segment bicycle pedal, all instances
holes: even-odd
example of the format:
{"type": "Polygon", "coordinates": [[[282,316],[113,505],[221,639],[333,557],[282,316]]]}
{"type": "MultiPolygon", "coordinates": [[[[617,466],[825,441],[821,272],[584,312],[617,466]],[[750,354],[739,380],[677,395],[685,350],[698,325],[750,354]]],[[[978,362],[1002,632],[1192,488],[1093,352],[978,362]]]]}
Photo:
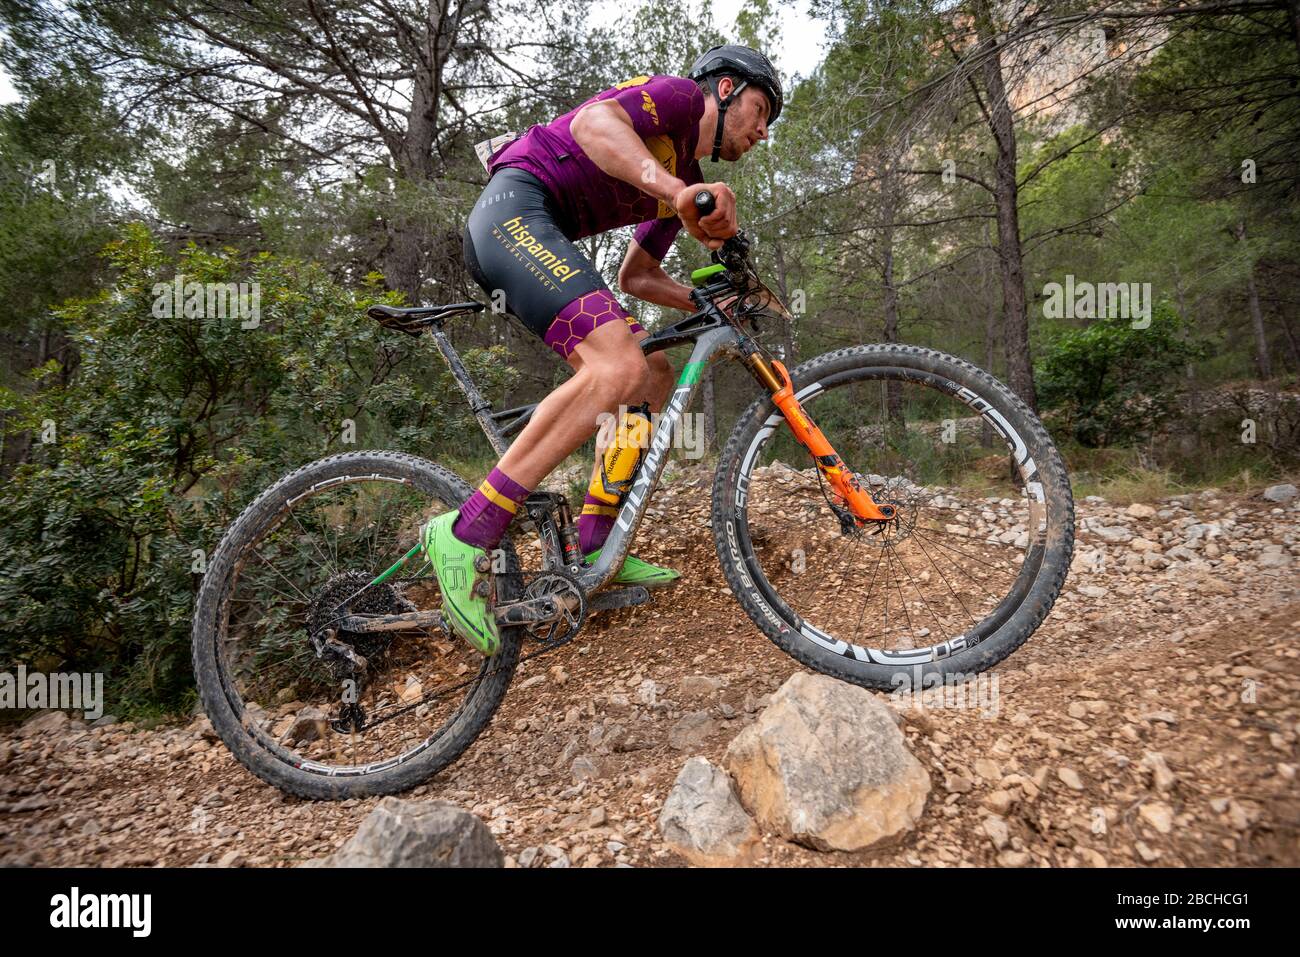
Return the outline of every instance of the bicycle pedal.
{"type": "Polygon", "coordinates": [[[630,607],[643,604],[649,601],[651,595],[646,587],[637,585],[601,592],[591,599],[588,606],[588,611],[599,611],[630,607]]]}

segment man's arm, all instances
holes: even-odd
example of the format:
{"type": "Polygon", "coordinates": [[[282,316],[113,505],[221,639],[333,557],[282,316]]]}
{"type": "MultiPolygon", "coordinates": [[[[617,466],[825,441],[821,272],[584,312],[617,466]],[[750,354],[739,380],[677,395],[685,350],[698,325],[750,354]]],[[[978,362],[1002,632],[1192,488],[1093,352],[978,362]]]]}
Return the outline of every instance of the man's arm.
{"type": "Polygon", "coordinates": [[[620,103],[613,99],[595,102],[582,109],[572,121],[569,131],[585,154],[603,171],[638,188],[675,209],[675,197],[686,185],[681,179],[664,170],[650,152],[634,128],[631,118],[620,103]]]}
{"type": "Polygon", "coordinates": [[[691,312],[696,308],[689,297],[690,287],[674,281],[663,269],[660,262],[644,249],[635,240],[630,242],[618,276],[618,283],[620,290],[641,300],[659,305],[691,312]]]}
{"type": "Polygon", "coordinates": [[[600,169],[614,177],[630,184],[674,209],[690,234],[712,249],[720,248],[723,240],[735,234],[737,229],[734,193],[723,183],[702,183],[689,187],[679,178],[664,170],[650,152],[626,108],[616,99],[611,98],[590,104],[579,111],[570,125],[570,132],[587,157],[600,169]],[[716,196],[717,207],[713,213],[701,220],[693,202],[695,193],[706,186],[716,196]]]}

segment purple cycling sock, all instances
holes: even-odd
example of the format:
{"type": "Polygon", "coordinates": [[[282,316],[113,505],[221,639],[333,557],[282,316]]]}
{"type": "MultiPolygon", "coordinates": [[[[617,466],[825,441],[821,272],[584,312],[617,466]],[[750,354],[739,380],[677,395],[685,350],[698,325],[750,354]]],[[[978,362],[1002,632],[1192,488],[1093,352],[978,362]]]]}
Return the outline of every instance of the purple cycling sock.
{"type": "Polygon", "coordinates": [[[461,508],[459,516],[452,529],[453,534],[461,541],[484,549],[494,548],[499,542],[520,506],[531,492],[514,481],[498,468],[494,468],[486,479],[461,508]]]}
{"type": "Polygon", "coordinates": [[[580,547],[583,554],[587,554],[598,548],[602,547],[612,528],[619,508],[588,493],[585,498],[582,510],[576,522],[580,535],[580,547]]]}

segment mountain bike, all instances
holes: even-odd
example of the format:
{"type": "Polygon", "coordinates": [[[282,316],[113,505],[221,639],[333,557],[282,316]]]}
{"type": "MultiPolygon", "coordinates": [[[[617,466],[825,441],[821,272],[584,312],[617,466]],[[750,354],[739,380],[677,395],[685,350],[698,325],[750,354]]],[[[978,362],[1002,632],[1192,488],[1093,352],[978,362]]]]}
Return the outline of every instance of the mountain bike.
{"type": "MultiPolygon", "coordinates": [[[[454,636],[441,620],[438,582],[417,543],[424,522],[470,498],[472,487],[448,469],[414,454],[364,450],[329,456],[286,475],[246,506],[211,556],[193,614],[193,660],[202,703],[215,729],[238,760],[260,778],[294,795],[327,800],[399,792],[423,782],[458,758],[490,722],[521,660],[552,652],[578,635],[592,613],[642,605],[651,598],[644,587],[607,588],[627,554],[669,459],[670,444],[710,364],[730,360],[742,364],[761,387],[724,442],[712,487],[711,524],[716,551],[729,591],[761,633],[804,666],[872,690],[915,690],[981,673],[1017,650],[1041,624],[1062,588],[1073,550],[1073,502],[1065,468],[1045,429],[1030,409],[995,378],[964,360],[925,348],[889,343],[839,348],[789,369],[760,341],[760,329],[792,318],[784,303],[759,278],[742,232],[712,253],[712,264],[692,273],[695,313],[641,341],[646,354],[686,343],[694,346],[622,499],[614,527],[595,564],[583,563],[569,501],[559,492],[532,492],[490,561],[502,646],[489,658],[454,636]]],[[[527,422],[535,405],[495,411],[478,391],[443,329],[448,321],[485,310],[480,302],[426,307],[372,306],[367,314],[392,330],[432,338],[498,455],[527,422]]],[[[745,644],[718,641],[718,658],[745,656],[745,644]]],[[[696,201],[706,216],[714,198],[702,190],[696,201]]]]}

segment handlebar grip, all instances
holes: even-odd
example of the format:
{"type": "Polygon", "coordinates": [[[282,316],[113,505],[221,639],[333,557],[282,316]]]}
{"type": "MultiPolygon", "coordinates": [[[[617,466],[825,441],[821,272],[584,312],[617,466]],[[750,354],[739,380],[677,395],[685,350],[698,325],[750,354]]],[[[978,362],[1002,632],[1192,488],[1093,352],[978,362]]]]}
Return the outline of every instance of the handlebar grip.
{"type": "Polygon", "coordinates": [[[702,218],[711,214],[716,208],[716,199],[710,191],[706,189],[695,193],[694,202],[699,215],[702,218]]]}

